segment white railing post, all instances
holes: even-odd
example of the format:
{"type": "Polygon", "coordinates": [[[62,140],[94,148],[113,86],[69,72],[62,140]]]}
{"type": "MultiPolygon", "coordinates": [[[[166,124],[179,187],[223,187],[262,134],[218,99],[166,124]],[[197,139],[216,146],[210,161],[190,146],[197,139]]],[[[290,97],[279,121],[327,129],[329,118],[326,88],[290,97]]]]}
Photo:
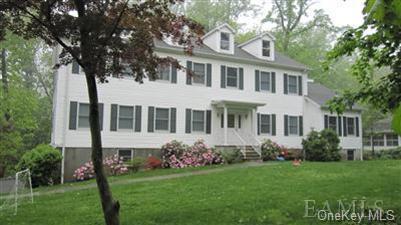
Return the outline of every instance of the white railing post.
{"type": "Polygon", "coordinates": [[[228,143],[228,127],[227,129],[228,121],[228,112],[227,107],[228,106],[224,105],[224,115],[223,119],[224,131],[224,145],[227,145],[228,143]]]}

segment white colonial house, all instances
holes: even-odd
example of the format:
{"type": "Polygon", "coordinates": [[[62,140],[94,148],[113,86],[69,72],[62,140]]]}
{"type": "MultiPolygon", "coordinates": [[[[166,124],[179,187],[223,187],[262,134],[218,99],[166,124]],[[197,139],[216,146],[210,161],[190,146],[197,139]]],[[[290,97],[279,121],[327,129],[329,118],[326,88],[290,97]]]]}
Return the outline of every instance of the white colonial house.
{"type": "MultiPolygon", "coordinates": [[[[155,81],[146,80],[142,85],[127,76],[120,78],[110,77],[108,83],[98,85],[103,143],[105,155],[117,153],[124,157],[128,158],[138,155],[158,154],[161,146],[168,141],[178,140],[190,145],[199,138],[204,139],[207,144],[221,149],[230,148],[240,148],[245,156],[260,155],[260,142],[264,139],[270,139],[291,149],[302,149],[301,141],[311,129],[319,130],[328,127],[338,130],[342,147],[355,159],[360,156],[353,153],[362,147],[360,110],[348,111],[343,116],[331,115],[325,105],[325,101],[335,93],[314,83],[308,83],[307,67],[275,51],[275,38],[267,32],[239,45],[234,43],[234,31],[228,25],[224,24],[208,32],[203,38],[204,45],[195,47],[193,56],[185,55],[182,48],[163,41],[155,41],[155,50],[161,56],[170,56],[176,58],[184,66],[194,71],[195,76],[187,76],[186,72],[172,67],[159,68],[160,74],[159,79],[155,81]]],[[[62,67],[56,72],[53,117],[52,144],[63,151],[63,177],[70,179],[75,169],[90,158],[90,143],[88,98],[84,74],[75,62],[68,66],[62,67]]]]}

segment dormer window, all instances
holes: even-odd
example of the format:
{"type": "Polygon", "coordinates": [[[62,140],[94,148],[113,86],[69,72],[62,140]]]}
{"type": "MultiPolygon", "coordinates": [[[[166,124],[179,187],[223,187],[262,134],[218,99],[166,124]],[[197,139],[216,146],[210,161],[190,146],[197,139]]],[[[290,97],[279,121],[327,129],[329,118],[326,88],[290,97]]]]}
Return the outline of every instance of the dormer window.
{"type": "Polygon", "coordinates": [[[270,41],[266,40],[262,40],[262,56],[266,57],[270,57],[270,41]]]}
{"type": "Polygon", "coordinates": [[[230,34],[225,32],[221,32],[220,35],[221,33],[220,37],[221,35],[220,42],[220,49],[225,50],[230,50],[230,34]]]}

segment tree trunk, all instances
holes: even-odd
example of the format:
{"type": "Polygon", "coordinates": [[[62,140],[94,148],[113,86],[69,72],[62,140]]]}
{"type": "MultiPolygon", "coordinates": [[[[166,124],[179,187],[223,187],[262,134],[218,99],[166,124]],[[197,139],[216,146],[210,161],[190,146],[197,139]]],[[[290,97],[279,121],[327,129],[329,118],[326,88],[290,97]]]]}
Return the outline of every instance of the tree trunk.
{"type": "MultiPolygon", "coordinates": [[[[3,48],[1,52],[1,68],[2,80],[4,96],[7,100],[8,96],[9,90],[8,78],[6,62],[6,49],[3,48]]],[[[6,109],[4,115],[7,124],[10,119],[9,109],[6,109]]]]}
{"type": "Polygon", "coordinates": [[[96,176],[96,180],[98,188],[105,221],[107,225],[119,225],[119,210],[120,206],[118,201],[114,201],[110,189],[106,176],[104,172],[103,163],[101,135],[99,120],[98,101],[98,97],[95,73],[86,73],[86,78],[89,98],[90,106],[90,116],[89,114],[91,136],[92,146],[92,151],[91,155],[96,176]]]}

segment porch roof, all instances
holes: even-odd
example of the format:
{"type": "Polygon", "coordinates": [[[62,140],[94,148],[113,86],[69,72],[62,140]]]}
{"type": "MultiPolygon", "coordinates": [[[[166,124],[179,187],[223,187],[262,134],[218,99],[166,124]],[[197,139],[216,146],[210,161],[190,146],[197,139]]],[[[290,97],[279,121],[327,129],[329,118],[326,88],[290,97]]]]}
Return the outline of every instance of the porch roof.
{"type": "Polygon", "coordinates": [[[255,108],[259,106],[263,106],[267,104],[266,103],[258,102],[240,101],[236,100],[212,100],[211,104],[217,107],[238,107],[251,108],[255,108]]]}

